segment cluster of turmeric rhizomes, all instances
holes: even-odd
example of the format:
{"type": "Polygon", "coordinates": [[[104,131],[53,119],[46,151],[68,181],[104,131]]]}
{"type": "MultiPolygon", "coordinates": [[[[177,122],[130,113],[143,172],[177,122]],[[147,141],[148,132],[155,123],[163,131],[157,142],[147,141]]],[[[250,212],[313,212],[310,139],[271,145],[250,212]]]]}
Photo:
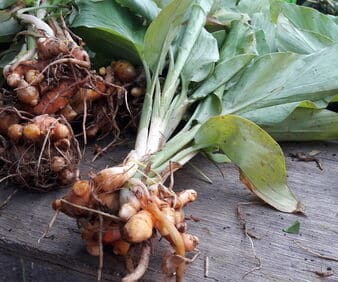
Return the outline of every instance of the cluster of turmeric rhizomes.
{"type": "Polygon", "coordinates": [[[37,30],[35,35],[40,34],[36,40],[36,47],[11,64],[4,68],[3,73],[6,79],[7,86],[0,95],[0,106],[2,110],[0,118],[4,119],[1,133],[7,148],[4,152],[3,162],[8,164],[3,166],[2,171],[4,175],[21,175],[16,180],[25,186],[31,186],[43,190],[54,182],[54,187],[72,182],[77,177],[75,172],[80,156],[75,138],[76,134],[84,136],[85,145],[88,137],[102,137],[112,132],[116,139],[120,132],[120,125],[119,118],[126,120],[126,116],[133,116],[133,119],[129,118],[129,123],[134,122],[139,113],[144,92],[144,81],[141,70],[137,69],[131,64],[125,61],[114,62],[109,66],[100,69],[99,74],[92,70],[88,54],[83,48],[81,40],[76,37],[77,43],[65,25],[62,30],[56,21],[52,20],[49,24],[51,28],[49,32],[37,30]],[[67,131],[67,136],[58,139],[56,132],[60,129],[67,131]],[[11,165],[10,160],[14,163],[12,157],[20,162],[19,166],[11,165]],[[54,164],[58,164],[61,168],[57,172],[54,164]],[[29,180],[29,176],[35,178],[34,183],[29,180]],[[28,137],[27,134],[36,134],[36,137],[28,137]],[[130,100],[130,108],[125,102],[130,100]],[[26,151],[22,158],[19,156],[26,151]]]}
{"type": "MultiPolygon", "coordinates": [[[[119,107],[127,101],[127,89],[130,90],[132,105],[136,104],[139,108],[140,101],[143,94],[144,84],[141,78],[141,71],[126,61],[115,62],[109,67],[100,69],[100,75],[90,70],[89,56],[82,46],[77,44],[66,29],[60,30],[57,23],[53,21],[55,36],[42,36],[37,39],[37,54],[32,52],[30,58],[21,60],[5,68],[4,73],[8,86],[12,88],[12,105],[20,109],[36,115],[46,114],[53,115],[62,115],[70,122],[76,121],[85,119],[82,129],[90,136],[95,136],[100,132],[101,134],[112,132],[118,134],[119,128],[115,120],[119,107]]],[[[125,114],[130,108],[126,107],[121,115],[125,114]]],[[[133,116],[138,116],[135,110],[133,116]]]]}
{"type": "MultiPolygon", "coordinates": [[[[130,154],[126,162],[119,166],[105,169],[96,174],[91,180],[82,180],[75,182],[72,188],[67,195],[53,203],[53,208],[77,219],[84,240],[88,251],[91,255],[99,256],[102,245],[112,246],[115,254],[128,258],[134,247],[143,246],[143,249],[149,248],[149,243],[158,233],[174,247],[175,253],[165,257],[163,268],[168,275],[175,273],[183,277],[186,252],[194,251],[199,242],[197,237],[186,233],[187,227],[183,210],[185,205],[196,200],[198,194],[193,190],[186,190],[176,193],[161,183],[147,184],[145,180],[135,177],[137,166],[130,154]]],[[[142,276],[147,268],[149,258],[141,258],[137,270],[129,274],[123,281],[134,281],[142,276]]],[[[150,252],[145,251],[146,256],[149,256],[150,252]]]]}
{"type": "Polygon", "coordinates": [[[12,107],[0,107],[0,167],[1,165],[0,174],[1,179],[6,179],[10,177],[11,181],[22,185],[29,189],[33,189],[43,191],[47,191],[58,185],[66,185],[71,183],[78,178],[78,165],[80,158],[80,152],[78,148],[78,144],[68,123],[62,118],[57,119],[46,114],[33,117],[32,115],[26,112],[20,111],[12,107]]]}
{"type": "MultiPolygon", "coordinates": [[[[130,127],[137,128],[138,118],[142,105],[143,97],[145,93],[145,79],[142,70],[136,68],[129,62],[122,60],[112,62],[110,66],[100,68],[99,73],[105,84],[105,95],[100,95],[96,90],[88,89],[84,92],[78,92],[70,105],[75,112],[80,113],[77,117],[83,118],[84,106],[87,112],[86,117],[86,128],[85,132],[88,137],[103,137],[112,132],[115,136],[119,134],[121,129],[130,127]],[[83,104],[85,100],[87,103],[83,104]]],[[[69,111],[70,107],[67,107],[62,114],[69,111]]],[[[70,119],[71,122],[76,121],[76,119],[70,119]]]]}

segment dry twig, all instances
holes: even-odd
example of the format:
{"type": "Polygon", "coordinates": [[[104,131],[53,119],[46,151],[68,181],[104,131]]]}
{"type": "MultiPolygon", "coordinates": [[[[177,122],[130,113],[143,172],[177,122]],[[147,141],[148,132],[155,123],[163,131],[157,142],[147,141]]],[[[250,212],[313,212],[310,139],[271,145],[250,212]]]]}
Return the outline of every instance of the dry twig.
{"type": "Polygon", "coordinates": [[[300,242],[296,240],[293,240],[294,243],[299,247],[305,251],[319,258],[332,261],[338,262],[338,258],[337,257],[333,257],[326,255],[324,255],[312,250],[305,246],[300,242]]]}
{"type": "Polygon", "coordinates": [[[247,205],[258,204],[258,202],[247,202],[245,203],[238,203],[237,206],[237,210],[238,218],[242,227],[243,231],[245,235],[248,239],[251,245],[251,248],[254,255],[255,260],[256,258],[257,263],[256,267],[254,267],[250,270],[245,273],[242,277],[243,280],[247,275],[248,275],[253,272],[261,269],[262,268],[262,264],[260,258],[257,256],[253,240],[252,239],[252,238],[257,239],[257,236],[253,235],[250,231],[248,231],[246,223],[246,219],[244,214],[241,208],[241,205],[247,205]]]}
{"type": "Polygon", "coordinates": [[[15,190],[8,196],[4,202],[0,204],[0,209],[4,208],[9,202],[14,195],[18,192],[18,189],[15,190]]]}
{"type": "Polygon", "coordinates": [[[136,281],[142,277],[148,267],[151,250],[150,244],[147,242],[144,246],[142,250],[141,257],[138,265],[134,270],[134,271],[126,276],[122,279],[122,282],[129,282],[136,281]]]}

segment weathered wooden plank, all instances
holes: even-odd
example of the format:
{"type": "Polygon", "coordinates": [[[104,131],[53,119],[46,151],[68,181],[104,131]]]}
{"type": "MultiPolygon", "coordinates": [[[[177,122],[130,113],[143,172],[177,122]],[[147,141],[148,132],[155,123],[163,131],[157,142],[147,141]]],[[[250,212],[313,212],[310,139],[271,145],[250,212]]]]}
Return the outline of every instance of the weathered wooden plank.
{"type": "MultiPolygon", "coordinates": [[[[329,267],[338,272],[338,263],[321,259],[313,256],[298,247],[293,241],[296,240],[316,251],[332,256],[338,257],[338,180],[337,143],[311,143],[307,144],[284,144],[285,153],[302,151],[321,150],[317,157],[321,160],[324,170],[319,170],[313,162],[308,163],[293,161],[287,156],[289,185],[306,206],[306,217],[280,213],[262,204],[241,206],[245,213],[248,227],[261,240],[254,240],[256,253],[262,262],[262,268],[246,276],[244,281],[322,281],[313,271],[324,271],[329,267]],[[301,222],[301,231],[299,235],[286,234],[281,230],[297,219],[301,222]]],[[[65,191],[56,191],[45,195],[23,192],[19,192],[4,210],[0,211],[0,273],[6,273],[7,281],[11,281],[12,277],[22,277],[22,263],[25,267],[26,281],[43,281],[48,273],[56,273],[62,270],[66,275],[60,276],[63,280],[52,281],[88,281],[93,281],[96,275],[97,259],[86,254],[74,221],[61,214],[50,233],[50,237],[36,244],[52,215],[50,204],[53,199],[62,195],[65,191]],[[31,271],[30,264],[40,266],[31,271]],[[9,268],[14,273],[8,274],[9,268]]],[[[197,173],[189,167],[178,172],[175,181],[177,189],[195,188],[198,192],[199,200],[186,208],[186,215],[202,218],[200,222],[189,221],[189,232],[198,235],[201,240],[200,249],[201,255],[187,270],[187,281],[204,281],[204,258],[209,257],[209,280],[230,281],[240,281],[245,273],[257,265],[249,241],[243,234],[236,213],[238,202],[258,201],[239,181],[236,169],[232,164],[219,166],[224,174],[224,180],[219,172],[209,161],[199,158],[192,161],[214,181],[212,185],[205,183],[197,173]]],[[[161,257],[169,246],[163,240],[157,244],[156,253],[151,260],[150,269],[144,278],[145,281],[157,281],[164,276],[155,270],[160,270],[161,257]]],[[[105,264],[105,279],[118,280],[123,273],[122,262],[110,255],[106,255],[105,264]]],[[[113,154],[115,164],[128,151],[124,147],[113,154]]],[[[0,190],[0,199],[4,199],[11,190],[0,190]]],[[[330,281],[338,281],[337,274],[326,279],[330,281]]],[[[97,165],[104,167],[104,160],[97,165]]]]}

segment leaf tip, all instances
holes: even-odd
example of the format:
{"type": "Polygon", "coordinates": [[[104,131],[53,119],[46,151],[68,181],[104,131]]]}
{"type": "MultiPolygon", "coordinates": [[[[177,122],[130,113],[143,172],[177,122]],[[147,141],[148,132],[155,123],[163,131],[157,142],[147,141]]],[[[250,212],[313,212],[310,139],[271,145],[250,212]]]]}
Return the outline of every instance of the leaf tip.
{"type": "Polygon", "coordinates": [[[296,207],[296,208],[293,213],[303,215],[305,215],[305,205],[299,201],[298,200],[296,207]]]}

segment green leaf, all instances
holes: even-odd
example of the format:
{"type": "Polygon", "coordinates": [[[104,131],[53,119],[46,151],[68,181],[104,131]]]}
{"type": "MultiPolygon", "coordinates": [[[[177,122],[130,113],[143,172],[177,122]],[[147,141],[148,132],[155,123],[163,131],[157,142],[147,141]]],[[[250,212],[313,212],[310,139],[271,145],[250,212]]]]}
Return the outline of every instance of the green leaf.
{"type": "Polygon", "coordinates": [[[142,16],[147,19],[151,21],[157,16],[160,11],[160,9],[153,0],[116,0],[119,4],[130,9],[133,12],[142,16]]]}
{"type": "Polygon", "coordinates": [[[143,45],[145,30],[146,28],[139,23],[139,19],[135,16],[127,9],[122,7],[114,1],[110,1],[106,0],[97,2],[80,0],[78,2],[79,12],[71,24],[71,27],[75,29],[76,33],[80,35],[88,45],[90,49],[97,53],[101,53],[105,55],[110,62],[114,58],[124,58],[134,62],[138,62],[144,46],[143,45]]]}
{"type": "Polygon", "coordinates": [[[309,101],[295,102],[276,105],[262,108],[243,113],[242,116],[264,127],[264,126],[273,125],[282,121],[298,107],[315,108],[325,108],[330,100],[324,101],[325,100],[320,100],[315,102],[309,101]]]}
{"type": "Polygon", "coordinates": [[[296,5],[284,4],[282,7],[282,12],[285,17],[296,27],[303,30],[315,32],[335,41],[338,41],[338,25],[334,21],[333,17],[326,15],[314,9],[300,6],[296,5]]]}
{"type": "Polygon", "coordinates": [[[297,53],[305,54],[309,54],[313,52],[334,44],[336,42],[328,38],[321,34],[310,31],[306,31],[297,29],[294,26],[290,24],[286,18],[280,17],[278,26],[277,31],[278,43],[278,47],[280,51],[291,51],[297,53]]]}
{"type": "Polygon", "coordinates": [[[262,129],[252,122],[238,116],[228,115],[210,118],[206,123],[205,122],[195,136],[195,144],[206,148],[218,146],[229,159],[240,168],[242,181],[247,185],[250,190],[263,200],[280,211],[287,212],[298,212],[302,211],[301,205],[287,186],[286,170],[284,156],[282,151],[277,143],[262,129]]]}
{"type": "MultiPolygon", "coordinates": [[[[174,78],[173,81],[174,82],[176,76],[177,78],[182,71],[190,55],[194,55],[194,50],[199,50],[199,48],[194,48],[204,29],[203,28],[206,22],[207,15],[210,10],[212,6],[212,0],[196,0],[191,7],[191,11],[189,15],[189,19],[187,22],[184,34],[183,35],[178,46],[179,50],[177,53],[174,69],[172,73],[174,78]]],[[[216,47],[217,45],[215,40],[210,38],[214,44],[213,43],[214,50],[209,51],[216,51],[216,47]]],[[[204,33],[206,37],[209,33],[204,33]]],[[[218,57],[218,51],[217,54],[217,59],[218,57]]],[[[210,59],[210,54],[208,59],[210,59]]],[[[214,58],[211,59],[214,60],[214,58]]]]}
{"type": "Polygon", "coordinates": [[[187,82],[192,81],[199,82],[206,78],[209,72],[210,68],[207,68],[207,71],[204,71],[206,65],[210,66],[219,59],[219,55],[217,43],[216,39],[208,32],[203,28],[190,53],[189,57],[188,57],[181,74],[182,78],[187,82]]]}
{"type": "Polygon", "coordinates": [[[154,1],[157,5],[158,7],[162,9],[169,4],[172,0],[154,0],[154,1]]]}
{"type": "Polygon", "coordinates": [[[228,7],[216,6],[215,6],[208,16],[208,20],[207,25],[208,29],[222,28],[221,31],[225,27],[231,27],[231,24],[235,21],[239,21],[245,18],[249,21],[249,17],[245,14],[240,13],[238,10],[234,9],[229,9],[228,7]]]}
{"type": "MultiPolygon", "coordinates": [[[[240,11],[247,14],[252,15],[252,14],[264,11],[269,11],[270,9],[270,1],[268,0],[254,0],[256,1],[248,0],[241,0],[237,6],[240,11]]],[[[277,3],[279,2],[275,1],[277,5],[277,3]]]]}
{"type": "Polygon", "coordinates": [[[1,0],[0,3],[0,9],[5,9],[9,7],[17,2],[16,0],[1,0]]]}
{"type": "Polygon", "coordinates": [[[291,234],[299,234],[300,228],[300,223],[297,219],[292,225],[286,228],[282,229],[285,232],[291,234]]]}
{"type": "Polygon", "coordinates": [[[280,50],[308,54],[312,52],[323,48],[329,46],[338,41],[338,26],[332,18],[332,17],[325,15],[313,9],[294,5],[284,4],[282,7],[277,24],[277,35],[278,46],[280,50]]]}
{"type": "Polygon", "coordinates": [[[320,141],[338,139],[338,114],[329,110],[321,109],[301,108],[297,108],[288,118],[279,123],[269,126],[264,126],[265,130],[267,130],[276,140],[281,141],[311,141],[315,140],[320,141]]]}
{"type": "Polygon", "coordinates": [[[327,103],[335,96],[338,90],[338,44],[308,55],[302,55],[290,53],[278,53],[268,54],[260,57],[246,69],[242,76],[238,81],[223,97],[223,114],[235,113],[249,118],[253,116],[252,111],[260,110],[260,114],[256,116],[255,121],[261,124],[267,119],[273,119],[272,115],[277,115],[280,122],[289,115],[298,103],[305,101],[317,102],[318,101],[327,101],[327,103]],[[271,110],[264,113],[264,109],[277,106],[275,114],[271,110]],[[263,118],[258,120],[257,116],[263,118]]]}
{"type": "Polygon", "coordinates": [[[222,110],[222,103],[220,99],[220,98],[213,94],[209,94],[204,100],[199,103],[192,117],[193,120],[198,122],[199,123],[203,123],[210,118],[217,115],[221,114],[222,110]]]}
{"type": "Polygon", "coordinates": [[[257,54],[255,37],[254,32],[250,25],[243,21],[236,21],[232,26],[232,28],[227,37],[225,42],[220,51],[220,55],[222,60],[230,59],[237,55],[248,54],[257,54]]]}
{"type": "Polygon", "coordinates": [[[213,32],[212,35],[213,35],[217,42],[218,48],[220,49],[223,45],[226,38],[227,34],[225,30],[218,30],[220,31],[213,32]]]}
{"type": "Polygon", "coordinates": [[[149,26],[145,35],[144,42],[145,46],[143,56],[149,68],[155,71],[157,66],[162,64],[164,59],[163,54],[167,54],[171,43],[176,36],[180,28],[186,19],[186,15],[187,11],[191,4],[191,1],[187,0],[175,0],[170,3],[166,8],[162,10],[158,16],[149,26]]]}
{"type": "Polygon", "coordinates": [[[9,42],[11,42],[12,38],[21,30],[21,27],[17,21],[13,18],[9,12],[5,11],[0,11],[0,43],[9,42]]]}
{"type": "Polygon", "coordinates": [[[276,25],[273,21],[271,12],[259,12],[251,16],[252,28],[256,31],[257,49],[259,50],[259,54],[263,55],[267,53],[278,52],[278,46],[276,25]]]}
{"type": "Polygon", "coordinates": [[[338,33],[338,26],[335,19],[329,15],[325,15],[313,9],[308,8],[276,0],[259,0],[255,1],[247,0],[242,0],[237,7],[239,11],[238,16],[240,12],[249,14],[251,24],[256,33],[259,32],[259,39],[257,47],[261,54],[268,51],[264,46],[269,46],[270,52],[283,51],[290,51],[304,54],[308,54],[312,52],[331,45],[337,41],[338,33]]]}
{"type": "Polygon", "coordinates": [[[220,51],[220,60],[216,64],[212,75],[205,80],[197,90],[193,93],[192,98],[197,99],[204,97],[211,93],[219,87],[227,82],[243,69],[244,67],[248,65],[255,56],[256,52],[254,34],[252,29],[244,22],[236,22],[227,37],[220,51]]]}
{"type": "Polygon", "coordinates": [[[213,6],[212,10],[218,10],[222,8],[232,8],[236,7],[238,0],[229,0],[225,1],[221,0],[215,0],[213,6]]]}

